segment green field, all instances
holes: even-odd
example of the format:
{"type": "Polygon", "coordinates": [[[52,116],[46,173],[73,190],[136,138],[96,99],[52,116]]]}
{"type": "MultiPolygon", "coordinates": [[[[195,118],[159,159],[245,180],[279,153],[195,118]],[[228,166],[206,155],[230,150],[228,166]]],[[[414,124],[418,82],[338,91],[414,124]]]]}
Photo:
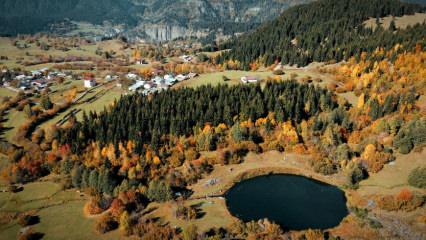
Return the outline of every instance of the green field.
{"type": "Polygon", "coordinates": [[[197,87],[210,84],[214,86],[221,84],[229,84],[233,85],[241,83],[240,78],[244,76],[255,76],[261,79],[265,79],[266,77],[273,76],[272,72],[268,71],[262,72],[237,71],[225,71],[223,72],[216,72],[212,73],[202,74],[198,77],[179,83],[174,86],[178,88],[181,87],[197,87]],[[226,82],[223,80],[223,76],[225,76],[230,80],[226,82]]]}
{"type": "MultiPolygon", "coordinates": [[[[0,171],[7,165],[8,161],[8,160],[7,156],[6,156],[2,154],[0,154],[0,171]]],[[[0,181],[1,182],[1,178],[0,181]]],[[[1,186],[1,183],[0,184],[1,186]]]]}
{"type": "Polygon", "coordinates": [[[7,129],[4,133],[4,138],[8,141],[14,143],[13,139],[16,134],[19,127],[20,126],[25,122],[26,118],[25,114],[22,112],[17,111],[13,109],[7,114],[6,119],[8,120],[4,123],[4,127],[7,129]]]}
{"type": "MultiPolygon", "coordinates": [[[[23,49],[19,49],[13,45],[12,38],[0,37],[0,56],[6,56],[10,59],[6,60],[1,60],[0,65],[6,66],[10,68],[19,67],[24,69],[31,70],[37,69],[45,67],[51,67],[57,63],[38,64],[40,65],[26,66],[22,65],[22,61],[33,61],[37,55],[49,55],[54,57],[77,56],[89,57],[98,58],[99,56],[95,54],[98,47],[104,50],[108,51],[112,50],[118,53],[126,53],[121,49],[123,44],[116,40],[105,41],[94,44],[84,45],[79,48],[71,48],[67,51],[59,50],[52,48],[47,51],[42,50],[34,44],[28,44],[28,48],[23,49]],[[17,62],[18,60],[22,60],[21,63],[17,62]]],[[[42,38],[39,40],[46,42],[47,40],[46,38],[42,38]]],[[[19,41],[22,43],[24,41],[19,41]]]]}
{"type": "MultiPolygon", "coordinates": [[[[87,218],[83,212],[83,207],[88,198],[82,197],[73,190],[62,191],[58,184],[48,181],[46,182],[36,182],[25,185],[23,191],[18,193],[0,193],[0,211],[5,212],[16,212],[31,211],[40,218],[40,222],[31,228],[36,232],[44,233],[43,239],[93,239],[97,238],[106,239],[119,239],[119,232],[115,231],[101,236],[94,231],[95,218],[87,218]]],[[[15,239],[20,228],[16,221],[13,221],[0,227],[0,239],[15,239]]]]}
{"type": "Polygon", "coordinates": [[[12,97],[16,96],[17,92],[12,91],[6,88],[0,87],[0,97],[2,97],[7,96],[12,97]]]}
{"type": "Polygon", "coordinates": [[[120,89],[113,87],[111,88],[103,86],[93,90],[89,93],[83,98],[78,102],[81,104],[76,105],[65,111],[59,114],[54,118],[40,125],[43,128],[45,128],[55,124],[66,116],[70,112],[75,109],[81,109],[81,111],[76,114],[77,119],[81,121],[84,112],[94,111],[99,112],[114,102],[114,100],[118,100],[121,96],[122,92],[120,89]],[[90,102],[84,102],[91,99],[97,95],[99,97],[90,102]]]}

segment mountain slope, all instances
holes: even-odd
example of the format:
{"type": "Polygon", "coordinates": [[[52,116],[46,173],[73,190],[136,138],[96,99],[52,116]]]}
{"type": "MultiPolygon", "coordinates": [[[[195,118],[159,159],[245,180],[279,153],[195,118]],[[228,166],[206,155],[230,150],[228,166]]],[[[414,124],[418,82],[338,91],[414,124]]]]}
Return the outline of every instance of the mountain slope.
{"type": "Polygon", "coordinates": [[[399,30],[395,33],[382,29],[374,31],[363,27],[363,22],[371,17],[398,16],[420,12],[425,9],[419,5],[403,3],[396,0],[322,0],[308,4],[297,6],[287,10],[275,20],[262,26],[255,31],[238,38],[223,47],[233,49],[219,57],[218,61],[223,62],[230,59],[238,60],[244,68],[248,68],[249,64],[259,59],[264,64],[269,65],[277,61],[281,61],[286,64],[297,64],[302,66],[314,61],[342,60],[354,55],[358,55],[363,51],[372,52],[377,46],[391,48],[397,43],[404,43],[406,48],[412,46],[419,40],[424,41],[426,33],[424,25],[418,26],[404,30],[399,30]]]}
{"type": "Polygon", "coordinates": [[[227,27],[224,31],[233,32],[244,30],[253,25],[275,18],[285,9],[296,4],[309,2],[313,0],[118,0],[1,0],[0,5],[0,34],[6,34],[33,33],[45,30],[48,24],[56,21],[60,21],[67,18],[76,21],[83,21],[98,24],[108,21],[117,24],[125,24],[131,27],[138,27],[155,39],[155,32],[164,29],[170,32],[156,40],[168,40],[183,34],[203,30],[207,33],[211,30],[227,27]],[[175,27],[175,32],[169,30],[175,27]]]}

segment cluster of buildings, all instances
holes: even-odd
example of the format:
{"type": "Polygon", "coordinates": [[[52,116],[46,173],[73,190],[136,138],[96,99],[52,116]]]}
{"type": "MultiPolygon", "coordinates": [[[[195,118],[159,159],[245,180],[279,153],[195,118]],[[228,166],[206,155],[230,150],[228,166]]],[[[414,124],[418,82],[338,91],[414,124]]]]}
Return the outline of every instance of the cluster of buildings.
{"type": "Polygon", "coordinates": [[[167,74],[163,76],[158,75],[153,78],[149,80],[145,80],[133,73],[129,73],[126,77],[131,80],[135,80],[135,84],[131,85],[128,90],[132,92],[137,92],[135,91],[141,92],[144,94],[149,94],[158,91],[166,90],[175,84],[198,76],[198,74],[194,73],[184,74],[180,74],[175,76],[171,74],[167,74]]]}
{"type": "Polygon", "coordinates": [[[193,59],[193,57],[189,55],[183,55],[179,57],[180,59],[186,63],[191,62],[193,59]]]}
{"type": "MultiPolygon", "coordinates": [[[[65,78],[69,76],[64,73],[56,71],[51,71],[47,68],[42,68],[42,69],[30,71],[31,72],[11,72],[10,78],[6,79],[2,79],[3,85],[4,87],[13,88],[16,90],[30,91],[28,90],[42,91],[48,87],[48,83],[53,80],[57,78],[65,78]]],[[[2,71],[8,71],[7,69],[2,71]]]]}

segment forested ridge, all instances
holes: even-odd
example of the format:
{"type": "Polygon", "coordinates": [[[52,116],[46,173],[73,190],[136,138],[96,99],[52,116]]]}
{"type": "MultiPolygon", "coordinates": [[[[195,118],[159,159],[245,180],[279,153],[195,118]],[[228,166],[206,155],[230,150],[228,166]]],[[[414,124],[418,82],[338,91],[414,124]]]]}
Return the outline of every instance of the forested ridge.
{"type": "MultiPolygon", "coordinates": [[[[223,1],[201,0],[190,1],[184,0],[152,0],[148,1],[144,0],[1,0],[0,5],[0,35],[32,34],[48,30],[48,25],[55,22],[59,22],[65,19],[88,22],[95,24],[102,24],[105,20],[117,24],[124,24],[131,28],[137,25],[158,24],[163,24],[171,26],[190,27],[194,29],[204,29],[217,30],[222,28],[225,33],[241,32],[253,28],[263,22],[279,15],[283,9],[301,3],[305,3],[312,0],[233,0],[223,1]],[[250,11],[254,9],[258,10],[255,15],[250,11]]],[[[212,30],[212,34],[217,33],[212,30]]]]}
{"type": "Polygon", "coordinates": [[[99,24],[106,20],[117,23],[136,24],[136,13],[145,11],[142,6],[135,6],[128,1],[102,0],[33,0],[5,0],[0,2],[0,34],[7,34],[11,35],[31,33],[35,33],[47,30],[47,25],[56,21],[61,21],[67,18],[77,21],[84,21],[99,24]]]}
{"type": "Polygon", "coordinates": [[[81,123],[77,123],[70,129],[66,129],[61,135],[61,143],[70,145],[73,151],[79,152],[91,141],[98,141],[103,144],[124,142],[131,140],[135,142],[136,149],[139,153],[144,144],[151,144],[154,149],[158,148],[161,137],[170,134],[177,136],[192,134],[194,127],[201,128],[207,123],[216,126],[221,123],[231,126],[237,122],[248,120],[255,121],[260,118],[265,117],[271,112],[275,113],[278,122],[290,121],[297,122],[315,115],[321,111],[331,110],[337,106],[330,92],[326,90],[307,85],[301,85],[294,81],[276,83],[270,82],[262,89],[259,84],[247,86],[221,86],[217,87],[205,86],[195,89],[186,89],[164,92],[148,97],[140,94],[122,97],[111,110],[98,114],[92,112],[87,115],[85,114],[81,123]]]}
{"type": "Polygon", "coordinates": [[[402,44],[401,51],[413,48],[416,43],[425,43],[426,28],[424,24],[402,29],[387,29],[379,28],[375,30],[363,27],[363,22],[371,17],[376,18],[388,16],[400,16],[424,11],[424,7],[415,4],[405,3],[395,0],[321,0],[309,4],[296,6],[286,10],[278,19],[263,25],[255,31],[247,34],[228,43],[223,45],[222,49],[232,49],[216,58],[219,63],[224,63],[229,60],[237,60],[243,68],[248,69],[251,63],[258,61],[266,65],[270,65],[280,60],[285,64],[304,66],[314,61],[326,61],[333,60],[340,61],[354,56],[358,56],[363,52],[370,53],[379,47],[389,49],[398,44],[402,44]]]}

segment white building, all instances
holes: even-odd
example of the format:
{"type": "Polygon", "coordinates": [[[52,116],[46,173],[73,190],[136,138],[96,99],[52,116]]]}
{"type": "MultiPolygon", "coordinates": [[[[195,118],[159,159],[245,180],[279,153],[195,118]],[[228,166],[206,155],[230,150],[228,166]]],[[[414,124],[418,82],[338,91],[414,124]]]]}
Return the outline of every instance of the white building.
{"type": "Polygon", "coordinates": [[[91,88],[95,86],[96,86],[96,81],[93,79],[85,79],[84,82],[84,87],[87,88],[91,88]]]}
{"type": "Polygon", "coordinates": [[[181,58],[179,59],[181,59],[185,62],[189,62],[193,59],[192,56],[184,55],[179,57],[181,58]]]}
{"type": "Polygon", "coordinates": [[[241,81],[244,83],[256,83],[258,82],[258,78],[253,76],[243,76],[245,77],[241,77],[241,81]]]}
{"type": "Polygon", "coordinates": [[[163,80],[163,78],[159,76],[157,76],[150,81],[152,81],[156,83],[156,84],[160,84],[163,80]]]}
{"type": "Polygon", "coordinates": [[[180,74],[176,76],[176,80],[181,81],[187,80],[189,77],[185,75],[180,74]]]}
{"type": "Polygon", "coordinates": [[[139,76],[133,73],[129,73],[125,76],[130,80],[136,80],[138,77],[139,76]]]}
{"type": "Polygon", "coordinates": [[[151,89],[155,87],[155,83],[151,82],[147,82],[144,84],[144,88],[147,90],[151,89]]]}
{"type": "Polygon", "coordinates": [[[136,91],[145,85],[145,81],[136,81],[136,83],[129,87],[129,91],[136,91]]]}
{"type": "Polygon", "coordinates": [[[192,72],[188,74],[188,78],[192,78],[191,79],[196,77],[199,75],[196,73],[192,73],[192,72]]]}
{"type": "Polygon", "coordinates": [[[165,75],[164,78],[164,82],[169,85],[173,85],[176,81],[176,79],[171,75],[165,75]]]}

